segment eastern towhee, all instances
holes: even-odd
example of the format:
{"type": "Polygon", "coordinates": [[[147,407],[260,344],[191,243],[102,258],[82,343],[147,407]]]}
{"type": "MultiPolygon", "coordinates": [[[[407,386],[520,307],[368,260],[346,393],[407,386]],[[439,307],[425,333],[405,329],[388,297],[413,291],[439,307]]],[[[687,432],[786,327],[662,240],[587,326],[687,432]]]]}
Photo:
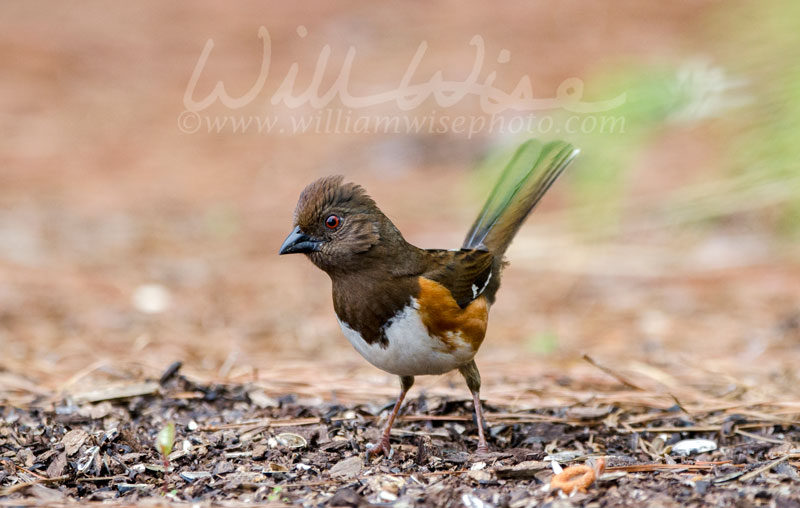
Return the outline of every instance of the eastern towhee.
{"type": "Polygon", "coordinates": [[[390,429],[415,376],[442,374],[458,368],[473,395],[478,431],[477,453],[488,452],[479,393],[481,379],[474,358],[485,337],[489,310],[500,284],[505,252],[521,225],[554,181],[578,153],[570,144],[563,142],[542,143],[531,139],[521,146],[510,160],[459,250],[426,250],[410,245],[360,186],[344,182],[341,176],[324,177],[310,184],[302,191],[294,215],[294,228],[280,248],[280,254],[302,253],[331,277],[334,308],[342,331],[354,348],[374,366],[400,377],[401,391],[378,443],[368,453],[390,453],[390,429]]]}

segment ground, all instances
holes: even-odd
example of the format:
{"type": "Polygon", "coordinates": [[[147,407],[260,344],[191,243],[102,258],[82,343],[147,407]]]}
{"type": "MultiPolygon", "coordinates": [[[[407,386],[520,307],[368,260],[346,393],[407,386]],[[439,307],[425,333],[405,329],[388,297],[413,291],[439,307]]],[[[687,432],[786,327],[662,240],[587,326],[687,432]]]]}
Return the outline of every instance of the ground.
{"type": "Polygon", "coordinates": [[[0,443],[4,451],[2,505],[67,505],[95,501],[107,506],[168,504],[182,502],[235,506],[266,502],[337,506],[362,506],[372,503],[399,506],[540,506],[546,503],[593,506],[738,506],[745,505],[791,506],[800,504],[798,480],[800,426],[789,418],[800,410],[797,400],[767,399],[747,402],[749,390],[733,385],[705,386],[701,400],[690,386],[655,392],[586,356],[587,370],[576,376],[552,373],[534,385],[517,386],[514,404],[486,404],[491,452],[484,456],[475,455],[476,434],[470,401],[440,390],[425,390],[410,399],[393,433],[393,456],[369,459],[366,453],[392,403],[355,389],[332,389],[330,402],[307,394],[322,387],[310,371],[306,383],[290,379],[202,385],[183,376],[176,362],[158,378],[94,386],[92,373],[79,383],[82,391],[50,400],[40,396],[25,409],[6,407],[0,443]],[[568,496],[550,489],[554,461],[565,466],[604,458],[606,471],[586,491],[568,496]],[[176,434],[166,476],[155,435],[174,421],[176,434]],[[689,439],[708,439],[716,449],[680,451],[689,439]],[[285,394],[298,391],[307,396],[285,394]]]}
{"type": "MultiPolygon", "coordinates": [[[[502,4],[431,3],[417,9],[357,2],[270,5],[158,2],[72,4],[31,1],[0,5],[0,506],[153,506],[161,504],[235,505],[273,503],[401,506],[791,506],[800,504],[800,246],[782,219],[797,186],[733,162],[756,150],[738,135],[774,123],[776,143],[796,146],[778,135],[797,126],[770,121],[792,108],[758,95],[760,86],[777,94],[797,58],[761,58],[759,42],[793,19],[774,1],[743,17],[749,2],[504,2],[502,4]],[[628,130],[598,137],[569,137],[584,153],[553,187],[508,251],[508,266],[477,358],[489,424],[490,457],[476,457],[472,403],[458,373],[417,379],[393,435],[394,457],[367,461],[367,449],[399,388],[397,379],[366,364],[341,335],[330,301],[330,280],[302,257],[278,257],[277,249],[292,227],[292,207],[306,183],[333,173],[362,184],[412,244],[430,248],[457,248],[487,195],[495,173],[474,169],[497,148],[520,140],[491,132],[469,138],[458,134],[188,132],[180,122],[191,74],[205,45],[215,44],[193,96],[201,100],[221,81],[232,96],[251,88],[259,72],[262,25],[271,32],[271,68],[263,93],[241,110],[212,106],[207,115],[258,115],[315,113],[270,107],[270,97],[296,62],[300,91],[327,45],[332,49],[325,83],[332,84],[350,46],[355,50],[351,90],[356,95],[396,86],[420,45],[428,48],[416,76],[422,82],[440,70],[447,79],[464,79],[476,58],[470,41],[479,34],[486,44],[482,78],[496,71],[496,85],[510,91],[528,75],[537,98],[554,96],[562,81],[579,77],[591,100],[608,97],[619,75],[640,77],[621,89],[658,96],[664,82],[653,88],[636,88],[650,76],[686,77],[686,69],[702,68],[713,85],[708,93],[744,82],[757,114],[734,111],[689,122],[682,117],[648,119],[659,108],[625,109],[628,130]],[[605,459],[605,472],[587,491],[565,499],[548,489],[554,458],[564,466],[605,459]],[[177,434],[167,474],[155,446],[156,434],[173,421],[177,434]],[[680,457],[681,442],[688,439],[710,439],[718,448],[680,457]],[[612,143],[624,156],[607,159],[597,154],[612,143]],[[732,12],[746,22],[729,26],[732,12]]],[[[480,112],[477,98],[444,109],[430,100],[413,111],[399,111],[394,103],[368,110],[370,114],[473,115],[480,112]]]]}

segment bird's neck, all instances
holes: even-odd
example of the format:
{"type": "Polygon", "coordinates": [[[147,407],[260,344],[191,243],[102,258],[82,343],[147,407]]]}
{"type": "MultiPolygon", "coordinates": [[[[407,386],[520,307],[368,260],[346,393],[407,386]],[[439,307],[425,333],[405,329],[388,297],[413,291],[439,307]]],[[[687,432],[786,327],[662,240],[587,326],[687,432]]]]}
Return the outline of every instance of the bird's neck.
{"type": "Polygon", "coordinates": [[[391,278],[395,275],[402,275],[408,273],[416,273],[417,269],[424,261],[424,251],[407,242],[395,227],[390,222],[388,226],[383,228],[379,241],[366,251],[355,254],[345,263],[323,268],[330,276],[334,282],[338,279],[362,278],[366,280],[373,278],[382,279],[391,278]]]}

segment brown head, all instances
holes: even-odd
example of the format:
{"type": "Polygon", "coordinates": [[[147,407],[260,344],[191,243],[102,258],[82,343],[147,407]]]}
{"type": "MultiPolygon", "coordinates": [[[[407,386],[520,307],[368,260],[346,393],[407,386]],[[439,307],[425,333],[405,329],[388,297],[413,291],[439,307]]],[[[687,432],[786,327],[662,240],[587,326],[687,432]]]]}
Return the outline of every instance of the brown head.
{"type": "Polygon", "coordinates": [[[352,183],[343,183],[343,176],[331,176],[321,178],[310,184],[302,191],[295,210],[294,221],[295,227],[281,246],[279,254],[304,253],[317,266],[329,273],[353,271],[363,269],[380,260],[381,246],[398,242],[405,243],[399,232],[391,222],[378,208],[362,187],[352,183]]]}

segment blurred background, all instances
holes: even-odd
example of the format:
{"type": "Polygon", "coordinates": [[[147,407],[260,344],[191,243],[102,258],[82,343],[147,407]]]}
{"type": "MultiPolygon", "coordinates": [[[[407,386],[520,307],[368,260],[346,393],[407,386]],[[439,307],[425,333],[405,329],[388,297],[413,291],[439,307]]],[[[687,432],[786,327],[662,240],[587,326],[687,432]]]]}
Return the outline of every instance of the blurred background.
{"type": "MultiPolygon", "coordinates": [[[[278,257],[277,250],[290,229],[296,197],[316,177],[337,173],[364,186],[410,241],[422,247],[456,247],[481,207],[508,151],[525,138],[566,139],[582,149],[580,158],[555,185],[507,253],[510,262],[479,360],[490,401],[504,383],[533,386],[592,369],[581,355],[668,386],[690,378],[722,391],[741,384],[770,393],[797,391],[800,331],[800,31],[800,4],[790,1],[566,1],[466,5],[453,1],[428,4],[347,2],[306,4],[218,3],[4,2],[0,8],[0,131],[0,382],[4,397],[70,389],[90,376],[124,379],[156,375],[177,359],[192,376],[219,381],[312,379],[334,388],[338,379],[394,391],[396,382],[360,359],[341,335],[333,312],[328,277],[301,257],[278,257]],[[503,99],[496,112],[481,100],[482,92],[503,99]],[[342,97],[342,89],[354,97],[384,97],[367,105],[342,97]],[[416,92],[397,91],[408,71],[416,92]],[[470,93],[447,102],[470,82],[470,93]],[[323,97],[346,81],[338,96],[323,97]],[[376,119],[399,125],[385,129],[376,119]]],[[[425,380],[426,387],[461,386],[457,376],[425,380]]]]}

